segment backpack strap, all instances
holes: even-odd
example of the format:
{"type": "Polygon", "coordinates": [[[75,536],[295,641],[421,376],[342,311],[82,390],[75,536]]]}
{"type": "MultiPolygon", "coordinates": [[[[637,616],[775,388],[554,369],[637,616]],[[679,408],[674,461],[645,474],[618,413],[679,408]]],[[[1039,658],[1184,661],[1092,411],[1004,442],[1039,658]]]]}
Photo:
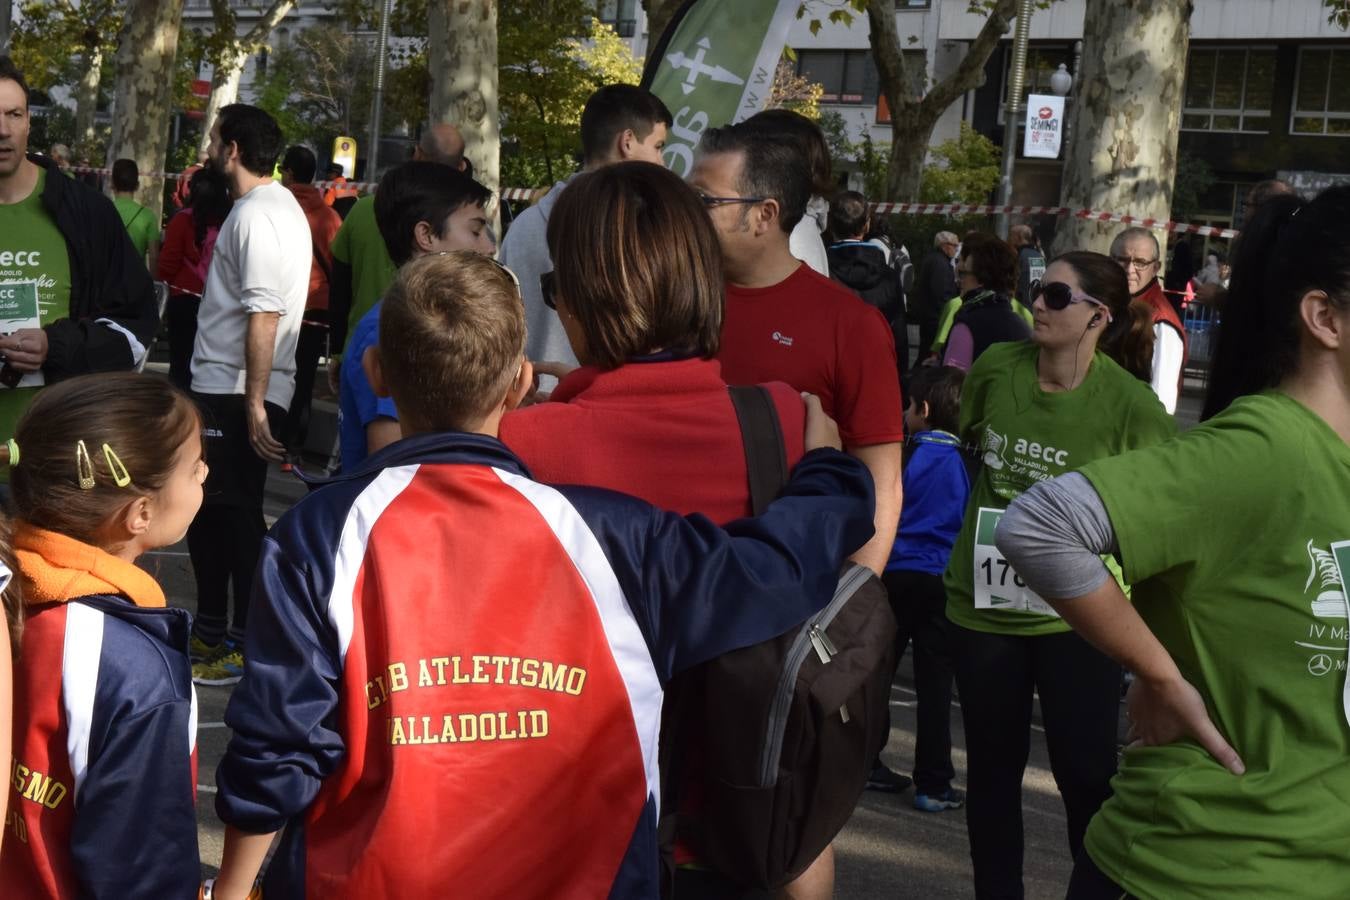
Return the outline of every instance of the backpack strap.
{"type": "Polygon", "coordinates": [[[763,386],[729,386],[728,391],[740,425],[745,453],[753,514],[759,515],[777,496],[788,481],[786,455],[781,427],[771,395],[763,386]]]}

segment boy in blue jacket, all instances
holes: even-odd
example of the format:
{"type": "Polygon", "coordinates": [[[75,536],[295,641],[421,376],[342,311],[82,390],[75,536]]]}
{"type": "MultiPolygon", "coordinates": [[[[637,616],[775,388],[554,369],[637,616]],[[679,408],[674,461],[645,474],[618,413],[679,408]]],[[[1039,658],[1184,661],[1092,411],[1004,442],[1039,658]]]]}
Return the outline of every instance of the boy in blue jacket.
{"type": "MultiPolygon", "coordinates": [[[[918,367],[909,380],[905,424],[912,443],[903,475],[904,500],[899,529],[883,578],[897,621],[897,664],[909,642],[913,641],[915,681],[918,702],[913,805],[918,810],[936,812],[962,806],[964,794],[950,785],[955,772],[951,761],[950,708],[953,676],[942,578],[960,528],[970,492],[970,480],[956,437],[964,372],[952,367],[918,367]]],[[[868,786],[876,790],[903,790],[905,779],[877,762],[868,786]]]]}
{"type": "Polygon", "coordinates": [[[246,669],[225,716],[234,735],[217,772],[217,811],[228,827],[214,900],[245,898],[277,830],[286,830],[263,884],[265,897],[653,897],[659,894],[657,742],[663,687],[675,672],[791,629],[830,601],[840,563],[872,535],[872,488],[866,469],[837,450],[839,437],[814,400],[808,401],[807,451],[778,501],[761,516],[718,528],[703,516],[680,517],[611,491],[540,485],[496,435],[499,421],[532,387],[522,304],[512,275],[488,257],[459,250],[416,259],[403,267],[382,304],[379,344],[366,355],[372,387],[394,395],[404,437],[298,503],[264,541],[247,641],[246,669]]]}

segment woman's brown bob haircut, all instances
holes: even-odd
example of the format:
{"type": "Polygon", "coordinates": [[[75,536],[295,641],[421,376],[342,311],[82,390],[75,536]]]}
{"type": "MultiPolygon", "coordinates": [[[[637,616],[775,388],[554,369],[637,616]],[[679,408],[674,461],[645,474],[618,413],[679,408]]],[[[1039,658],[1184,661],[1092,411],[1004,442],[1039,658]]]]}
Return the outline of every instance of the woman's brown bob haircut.
{"type": "Polygon", "coordinates": [[[961,259],[969,261],[969,266],[977,282],[982,287],[1011,297],[1016,285],[1018,268],[1018,255],[1011,245],[993,235],[985,233],[971,233],[962,244],[961,259]]]}
{"type": "Polygon", "coordinates": [[[502,400],[523,361],[526,331],[522,300],[511,273],[489,257],[463,250],[418,257],[401,267],[381,306],[379,347],[382,373],[405,423],[431,431],[466,430],[476,426],[502,400]]]}
{"type": "Polygon", "coordinates": [[[32,525],[90,543],[101,527],[131,500],[162,490],[173,471],[179,450],[203,425],[196,407],[186,394],[159,377],[132,373],[82,375],[43,389],[17,426],[15,438],[20,450],[20,463],[11,469],[10,483],[16,517],[32,525]],[[77,444],[83,440],[95,475],[92,489],[80,489],[77,444]],[[102,445],[109,445],[132,479],[127,487],[117,487],[102,445]]]}
{"type": "Polygon", "coordinates": [[[576,176],[561,194],[548,220],[547,241],[554,268],[556,293],[585,336],[587,363],[606,369],[614,369],[631,359],[661,350],[712,358],[719,350],[724,298],[720,247],[708,214],[695,192],[677,176],[662,166],[644,162],[623,162],[576,176]]]}

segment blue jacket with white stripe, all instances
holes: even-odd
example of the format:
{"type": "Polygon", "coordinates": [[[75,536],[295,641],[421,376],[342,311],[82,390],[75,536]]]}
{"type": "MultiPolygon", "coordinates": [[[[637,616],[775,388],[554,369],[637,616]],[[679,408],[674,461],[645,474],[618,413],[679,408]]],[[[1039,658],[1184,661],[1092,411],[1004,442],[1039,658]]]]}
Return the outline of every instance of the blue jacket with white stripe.
{"type": "Polygon", "coordinates": [[[225,717],[235,734],[217,773],[217,810],[224,821],[249,833],[289,827],[263,884],[268,898],[313,896],[646,897],[658,894],[657,745],[663,684],[677,671],[789,630],[830,601],[841,561],[872,534],[872,481],[862,464],[836,451],[816,450],[801,461],[780,498],[762,516],[717,527],[703,516],[678,517],[635,499],[599,489],[540,485],[500,441],[455,432],[407,438],[371,458],[364,467],[308,496],[278,522],[265,543],[251,611],[246,670],[225,717]]]}

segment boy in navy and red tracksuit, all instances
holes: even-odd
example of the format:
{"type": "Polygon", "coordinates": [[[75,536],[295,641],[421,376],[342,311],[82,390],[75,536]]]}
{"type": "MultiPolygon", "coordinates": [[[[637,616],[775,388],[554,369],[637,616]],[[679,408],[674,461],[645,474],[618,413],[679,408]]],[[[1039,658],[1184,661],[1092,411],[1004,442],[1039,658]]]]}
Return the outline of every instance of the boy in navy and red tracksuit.
{"type": "Polygon", "coordinates": [[[195,896],[200,877],[194,804],[196,707],[187,655],[189,616],[184,610],[166,608],[164,594],[151,576],[133,564],[66,536],[19,523],[14,539],[27,615],[15,677],[14,750],[9,819],[0,860],[0,897],[178,898],[195,896]]]}
{"type": "Polygon", "coordinates": [[[917,717],[913,806],[921,811],[936,812],[961,806],[965,794],[951,786],[954,770],[951,757],[950,706],[953,678],[942,576],[960,530],[970,490],[970,480],[956,435],[964,373],[953,367],[918,367],[907,384],[906,429],[913,437],[903,473],[904,503],[896,540],[883,577],[897,619],[897,661],[902,657],[907,643],[913,642],[917,717]]]}
{"type": "Polygon", "coordinates": [[[231,900],[248,886],[272,831],[287,828],[263,885],[268,900],[306,896],[633,897],[659,894],[657,741],[663,686],[676,671],[789,630],[830,600],[840,562],[871,535],[871,485],[865,467],[834,450],[806,454],[780,499],[762,516],[718,528],[701,516],[682,518],[610,491],[539,485],[495,435],[499,416],[529,389],[530,367],[522,358],[524,323],[516,288],[490,259],[454,252],[405,265],[384,304],[372,384],[391,386],[405,427],[419,432],[378,452],[361,467],[311,494],[279,521],[264,545],[248,639],[247,668],[225,717],[235,733],[217,773],[217,811],[230,827],[216,896],[231,900]],[[496,361],[488,414],[446,422],[446,399],[471,379],[456,370],[465,360],[436,358],[452,340],[496,361]],[[457,322],[429,338],[429,323],[457,322]],[[425,379],[449,378],[440,390],[425,379]]]}

